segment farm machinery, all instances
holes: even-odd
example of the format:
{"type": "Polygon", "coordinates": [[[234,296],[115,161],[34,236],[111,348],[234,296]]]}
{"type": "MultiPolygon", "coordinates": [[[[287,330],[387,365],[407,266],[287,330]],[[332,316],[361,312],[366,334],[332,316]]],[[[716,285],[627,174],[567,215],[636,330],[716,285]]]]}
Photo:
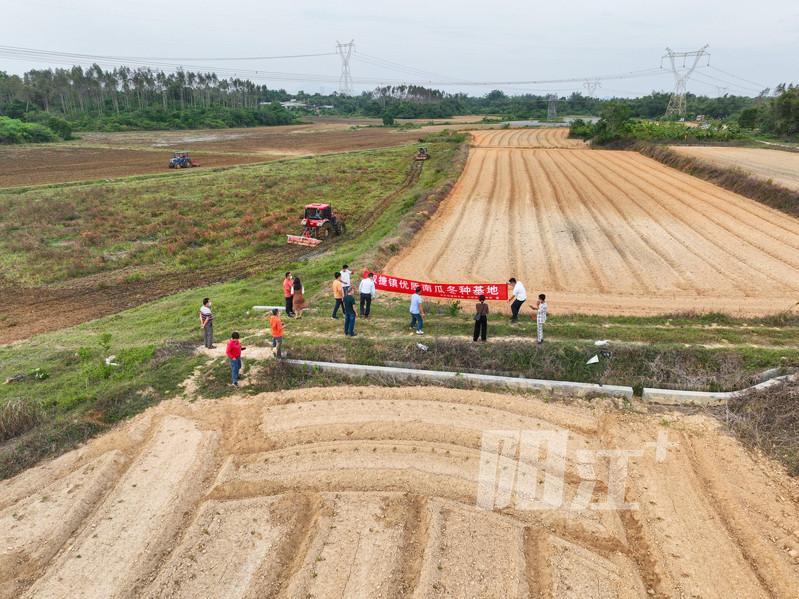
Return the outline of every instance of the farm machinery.
{"type": "Polygon", "coordinates": [[[300,221],[304,228],[302,235],[287,235],[287,243],[291,244],[315,247],[332,235],[339,236],[343,235],[346,229],[344,221],[339,217],[329,204],[315,203],[306,205],[303,219],[300,221]]]}
{"type": "Polygon", "coordinates": [[[200,166],[200,164],[192,160],[188,152],[175,152],[169,162],[169,168],[187,168],[196,167],[200,166]]]}
{"type": "Polygon", "coordinates": [[[415,160],[418,161],[423,161],[429,159],[430,156],[426,147],[420,147],[418,150],[417,154],[415,156],[415,160]]]}

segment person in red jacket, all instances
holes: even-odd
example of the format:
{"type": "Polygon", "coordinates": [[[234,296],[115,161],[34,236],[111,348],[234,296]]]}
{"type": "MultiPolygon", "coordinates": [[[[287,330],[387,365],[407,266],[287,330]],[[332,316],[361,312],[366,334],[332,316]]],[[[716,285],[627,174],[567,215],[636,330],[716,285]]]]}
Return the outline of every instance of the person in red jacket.
{"type": "Polygon", "coordinates": [[[226,354],[230,362],[232,382],[232,386],[238,386],[239,373],[242,367],[241,352],[246,349],[246,347],[242,347],[240,341],[240,336],[238,332],[233,332],[226,348],[226,354]]]}

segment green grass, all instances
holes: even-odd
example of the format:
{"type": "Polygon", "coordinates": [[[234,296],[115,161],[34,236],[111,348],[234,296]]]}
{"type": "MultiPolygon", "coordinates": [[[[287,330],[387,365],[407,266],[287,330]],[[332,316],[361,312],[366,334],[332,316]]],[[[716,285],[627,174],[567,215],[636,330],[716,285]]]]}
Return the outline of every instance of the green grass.
{"type": "MultiPolygon", "coordinates": [[[[56,455],[110,425],[179,392],[179,386],[204,359],[186,350],[199,344],[201,338],[197,314],[202,296],[213,298],[217,338],[220,343],[234,329],[266,326],[263,317],[248,313],[253,304],[282,303],[281,281],[283,271],[290,269],[302,276],[307,291],[312,297],[344,262],[356,265],[357,256],[373,256],[385,238],[397,232],[397,224],[426,194],[457,177],[459,166],[452,161],[460,146],[455,143],[438,143],[433,158],[426,163],[418,182],[395,200],[366,232],[349,235],[308,261],[290,264],[276,263],[260,276],[183,292],[117,314],[63,330],[37,336],[22,343],[0,346],[0,380],[39,368],[50,376],[42,380],[29,378],[20,383],[0,385],[0,408],[13,398],[38,403],[46,417],[31,431],[0,446],[0,479],[5,478],[47,456],[56,455]],[[104,358],[113,354],[119,366],[106,366],[104,358]]],[[[411,147],[373,152],[394,167],[384,173],[385,180],[373,185],[391,192],[406,176],[411,147]]],[[[296,162],[318,166],[352,162],[351,168],[365,169],[370,160],[364,153],[357,153],[296,162]]],[[[352,188],[343,181],[322,183],[340,197],[350,197],[352,188]]],[[[229,182],[231,173],[223,172],[203,178],[207,188],[216,187],[219,179],[229,182]]],[[[308,173],[305,166],[295,171],[295,177],[305,177],[308,173]]],[[[181,178],[192,189],[196,182],[181,178]]],[[[377,202],[376,193],[371,193],[369,201],[377,202]]]]}
{"type": "MultiPolygon", "coordinates": [[[[30,285],[61,281],[96,273],[109,273],[125,267],[189,270],[245,257],[284,244],[285,234],[297,232],[304,204],[314,201],[328,201],[349,221],[354,223],[404,180],[414,150],[410,145],[397,148],[297,159],[209,172],[175,173],[170,177],[141,177],[93,184],[29,189],[24,192],[0,192],[0,276],[9,281],[30,285]]],[[[446,145],[432,151],[446,154],[446,145]]]]}

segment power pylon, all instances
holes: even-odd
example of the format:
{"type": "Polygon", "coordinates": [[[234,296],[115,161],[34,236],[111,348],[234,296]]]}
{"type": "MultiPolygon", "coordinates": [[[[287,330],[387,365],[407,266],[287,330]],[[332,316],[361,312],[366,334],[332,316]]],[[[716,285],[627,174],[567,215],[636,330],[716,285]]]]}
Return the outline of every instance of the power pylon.
{"type": "Polygon", "coordinates": [[[547,107],[547,120],[554,120],[557,116],[557,106],[559,98],[556,94],[549,94],[547,97],[548,104],[547,107]]]}
{"type": "Polygon", "coordinates": [[[337,41],[337,52],[340,57],[342,62],[341,71],[339,82],[339,93],[343,95],[351,95],[353,92],[352,80],[350,70],[349,63],[352,52],[354,48],[354,40],[352,40],[348,43],[342,43],[337,41]]]}
{"type": "Polygon", "coordinates": [[[699,62],[704,56],[708,56],[708,62],[710,54],[707,52],[708,44],[698,50],[687,52],[676,52],[667,47],[666,53],[661,60],[661,68],[664,59],[669,58],[671,69],[674,75],[675,82],[675,86],[667,107],[666,116],[684,116],[686,112],[686,100],[687,82],[690,76],[696,68],[699,62]],[[678,64],[679,59],[682,59],[682,65],[678,64]],[[693,58],[692,62],[687,59],[693,58]]]}
{"type": "Polygon", "coordinates": [[[601,81],[598,79],[594,79],[592,80],[587,80],[583,82],[583,86],[586,91],[588,96],[593,96],[597,88],[601,87],[601,81]]]}

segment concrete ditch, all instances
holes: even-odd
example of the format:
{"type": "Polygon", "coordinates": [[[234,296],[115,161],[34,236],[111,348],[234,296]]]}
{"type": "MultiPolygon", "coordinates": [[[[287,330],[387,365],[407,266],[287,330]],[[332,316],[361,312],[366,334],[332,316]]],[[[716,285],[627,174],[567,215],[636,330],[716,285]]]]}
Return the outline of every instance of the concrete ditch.
{"type": "MultiPolygon", "coordinates": [[[[315,369],[328,370],[355,376],[371,375],[392,377],[409,380],[464,381],[483,386],[542,392],[554,396],[585,397],[612,397],[632,399],[634,394],[632,386],[606,385],[588,383],[525,378],[460,372],[427,370],[387,366],[379,366],[291,359],[285,363],[315,369]]],[[[762,377],[772,377],[745,389],[728,392],[713,392],[649,388],[644,388],[641,399],[646,403],[661,405],[711,407],[724,404],[729,399],[751,390],[760,390],[788,381],[799,379],[799,373],[777,376],[777,368],[763,373],[762,377]]]]}

